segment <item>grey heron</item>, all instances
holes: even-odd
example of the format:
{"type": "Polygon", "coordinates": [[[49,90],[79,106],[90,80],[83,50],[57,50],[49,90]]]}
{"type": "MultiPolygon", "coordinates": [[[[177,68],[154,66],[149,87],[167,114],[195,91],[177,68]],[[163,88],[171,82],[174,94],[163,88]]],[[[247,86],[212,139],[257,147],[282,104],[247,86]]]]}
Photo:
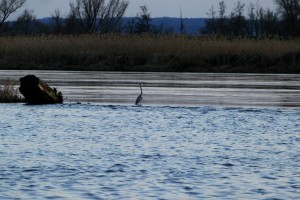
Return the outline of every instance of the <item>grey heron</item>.
{"type": "Polygon", "coordinates": [[[142,105],[143,95],[142,97],[143,93],[142,88],[142,84],[140,83],[139,85],[141,92],[139,96],[138,96],[136,100],[135,105],[140,106],[142,105]]]}

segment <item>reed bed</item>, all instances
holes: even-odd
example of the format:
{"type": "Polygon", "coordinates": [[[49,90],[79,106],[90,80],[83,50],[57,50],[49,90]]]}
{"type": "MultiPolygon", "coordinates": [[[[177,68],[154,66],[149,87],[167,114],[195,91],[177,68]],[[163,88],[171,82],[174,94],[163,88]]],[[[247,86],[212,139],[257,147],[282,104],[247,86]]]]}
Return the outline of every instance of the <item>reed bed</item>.
{"type": "Polygon", "coordinates": [[[0,103],[10,103],[23,102],[24,100],[19,95],[18,90],[16,86],[16,81],[11,79],[6,79],[1,81],[0,82],[0,103]]]}
{"type": "Polygon", "coordinates": [[[6,36],[0,37],[0,69],[35,69],[78,70],[145,71],[176,71],[207,72],[300,72],[300,39],[290,39],[282,40],[278,38],[269,39],[267,38],[253,39],[249,38],[238,38],[230,39],[223,37],[193,36],[173,35],[129,35],[109,34],[103,35],[94,34],[90,35],[58,35],[36,36],[26,36],[12,37],[6,36]]]}

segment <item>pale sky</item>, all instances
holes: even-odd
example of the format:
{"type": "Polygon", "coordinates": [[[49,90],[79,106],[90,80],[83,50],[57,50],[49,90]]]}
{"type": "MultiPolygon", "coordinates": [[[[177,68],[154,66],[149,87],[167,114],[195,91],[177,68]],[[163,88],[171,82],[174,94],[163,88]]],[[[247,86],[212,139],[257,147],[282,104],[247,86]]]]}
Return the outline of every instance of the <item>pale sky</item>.
{"type": "MultiPolygon", "coordinates": [[[[143,5],[147,5],[151,14],[151,17],[180,17],[180,7],[181,5],[183,17],[192,18],[207,17],[207,13],[212,5],[217,9],[218,7],[218,3],[222,0],[129,0],[129,6],[126,12],[125,16],[132,17],[136,16],[139,11],[139,7],[143,5]]],[[[34,11],[34,15],[38,18],[49,17],[53,13],[55,9],[59,9],[63,14],[67,14],[69,10],[69,2],[72,0],[27,0],[26,4],[23,9],[25,8],[34,11]]],[[[259,5],[264,8],[271,8],[273,11],[275,8],[273,1],[275,0],[242,0],[240,1],[247,4],[247,5],[251,2],[259,5]]],[[[231,10],[237,0],[225,0],[227,7],[227,15],[231,10]]],[[[15,17],[17,15],[13,15],[11,19],[15,17]]],[[[18,13],[22,12],[20,9],[18,13]]]]}

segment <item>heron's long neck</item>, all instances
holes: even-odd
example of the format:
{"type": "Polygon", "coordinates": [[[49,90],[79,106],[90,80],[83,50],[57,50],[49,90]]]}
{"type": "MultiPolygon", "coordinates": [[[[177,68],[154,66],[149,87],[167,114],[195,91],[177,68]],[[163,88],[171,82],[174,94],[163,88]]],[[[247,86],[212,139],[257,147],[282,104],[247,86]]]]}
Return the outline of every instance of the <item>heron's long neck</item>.
{"type": "Polygon", "coordinates": [[[142,87],[140,85],[141,93],[142,95],[142,87]]]}

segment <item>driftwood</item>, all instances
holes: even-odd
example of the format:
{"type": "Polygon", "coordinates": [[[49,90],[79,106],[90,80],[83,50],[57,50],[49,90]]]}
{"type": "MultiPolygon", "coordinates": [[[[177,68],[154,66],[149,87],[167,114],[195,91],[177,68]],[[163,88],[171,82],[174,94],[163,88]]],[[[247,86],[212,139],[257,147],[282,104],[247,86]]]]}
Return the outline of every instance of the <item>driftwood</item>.
{"type": "Polygon", "coordinates": [[[30,104],[50,104],[63,103],[63,98],[62,93],[57,91],[56,88],[51,88],[44,82],[35,76],[33,75],[27,75],[27,76],[20,78],[20,80],[21,84],[19,89],[21,93],[25,98],[25,101],[30,104]]]}

